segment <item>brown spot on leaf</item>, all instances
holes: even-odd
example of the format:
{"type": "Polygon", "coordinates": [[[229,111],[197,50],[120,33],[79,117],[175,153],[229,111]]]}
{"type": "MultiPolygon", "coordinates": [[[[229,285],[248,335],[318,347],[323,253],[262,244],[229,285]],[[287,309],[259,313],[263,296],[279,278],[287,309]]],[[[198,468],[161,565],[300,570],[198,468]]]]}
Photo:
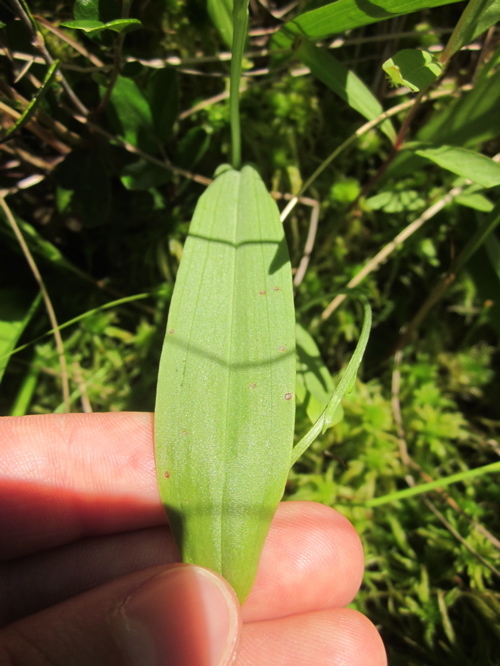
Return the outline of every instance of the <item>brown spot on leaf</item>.
{"type": "Polygon", "coordinates": [[[293,393],[289,393],[291,392],[287,393],[286,393],[284,397],[286,398],[284,399],[288,401],[292,399],[293,395],[293,393]]]}
{"type": "Polygon", "coordinates": [[[249,384],[249,388],[251,389],[255,389],[256,388],[256,384],[257,383],[253,382],[249,384]]]}
{"type": "Polygon", "coordinates": [[[273,291],[280,291],[280,287],[278,286],[274,286],[273,289],[273,291]]]}
{"type": "Polygon", "coordinates": [[[172,335],[173,333],[174,335],[174,329],[172,328],[173,329],[169,329],[168,333],[172,335]]]}
{"type": "Polygon", "coordinates": [[[170,478],[170,473],[167,471],[165,471],[163,475],[166,479],[170,478]]]}
{"type": "Polygon", "coordinates": [[[259,293],[259,295],[265,295],[267,294],[266,290],[260,290],[259,293]]]}
{"type": "Polygon", "coordinates": [[[286,347],[285,346],[281,346],[278,348],[280,352],[284,352],[286,351],[286,347]]]}

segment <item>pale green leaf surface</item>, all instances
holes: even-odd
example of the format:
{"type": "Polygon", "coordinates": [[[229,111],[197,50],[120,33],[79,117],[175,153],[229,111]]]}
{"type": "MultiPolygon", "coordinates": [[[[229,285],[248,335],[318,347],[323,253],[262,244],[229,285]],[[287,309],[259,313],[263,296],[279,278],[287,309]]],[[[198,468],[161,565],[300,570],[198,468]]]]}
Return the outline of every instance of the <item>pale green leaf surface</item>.
{"type": "Polygon", "coordinates": [[[382,67],[389,77],[392,84],[396,86],[406,86],[414,92],[420,91],[431,85],[442,72],[442,66],[431,53],[416,49],[403,49],[387,60],[383,63],[382,67]]]}
{"type": "Polygon", "coordinates": [[[293,38],[296,34],[313,40],[322,39],[351,29],[425,9],[454,3],[459,0],[377,0],[377,3],[355,0],[338,0],[338,1],[300,15],[286,24],[280,29],[293,38]]]}
{"type": "Polygon", "coordinates": [[[263,544],[274,513],[283,493],[291,461],[295,411],[295,327],[291,273],[286,243],[278,209],[254,168],[247,166],[240,172],[228,168],[217,177],[200,199],[195,210],[171,302],[159,374],[155,420],[155,445],[159,487],[183,560],[206,566],[222,574],[233,585],[241,601],[246,597],[253,582],[263,544]]]}
{"type": "Polygon", "coordinates": [[[0,290],[0,383],[1,381],[9,360],[9,356],[14,349],[17,342],[40,302],[40,294],[37,295],[34,300],[23,290],[14,288],[4,288],[0,290]]]}
{"type": "Polygon", "coordinates": [[[500,184],[500,165],[488,157],[477,152],[464,148],[452,146],[442,146],[436,147],[417,144],[408,144],[409,148],[413,150],[418,155],[433,162],[439,166],[449,171],[479,184],[486,188],[493,187],[500,184]]]}
{"type": "MultiPolygon", "coordinates": [[[[299,47],[296,51],[296,55],[306,64],[314,75],[339,96],[351,107],[367,119],[371,120],[383,113],[383,108],[371,91],[355,73],[349,70],[339,61],[335,57],[316,46],[307,40],[301,40],[299,47]]],[[[391,141],[395,140],[396,134],[391,122],[388,120],[381,124],[381,128],[391,141]]]]}

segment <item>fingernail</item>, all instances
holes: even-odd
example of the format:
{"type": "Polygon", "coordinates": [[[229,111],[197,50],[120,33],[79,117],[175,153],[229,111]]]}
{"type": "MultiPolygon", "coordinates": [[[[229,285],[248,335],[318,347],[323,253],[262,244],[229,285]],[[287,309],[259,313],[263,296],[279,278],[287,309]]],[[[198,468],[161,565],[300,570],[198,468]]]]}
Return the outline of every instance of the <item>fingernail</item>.
{"type": "Polygon", "coordinates": [[[206,569],[191,565],[177,565],[149,580],[131,594],[113,615],[111,620],[114,635],[130,666],[225,666],[231,663],[239,635],[239,617],[236,598],[218,577],[206,569]]]}

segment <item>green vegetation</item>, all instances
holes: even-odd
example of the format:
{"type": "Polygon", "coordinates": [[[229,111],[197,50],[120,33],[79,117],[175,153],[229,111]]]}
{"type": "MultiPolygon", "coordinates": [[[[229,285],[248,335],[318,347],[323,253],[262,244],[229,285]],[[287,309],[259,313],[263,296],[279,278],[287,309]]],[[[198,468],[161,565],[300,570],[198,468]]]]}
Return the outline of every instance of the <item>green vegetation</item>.
{"type": "MultiPolygon", "coordinates": [[[[498,485],[500,410],[499,350],[500,320],[499,224],[500,51],[495,24],[500,16],[499,0],[467,3],[382,0],[376,4],[341,0],[289,6],[286,2],[252,6],[240,94],[243,162],[253,162],[280,206],[292,261],[298,324],[297,443],[317,418],[351,357],[363,325],[358,290],[373,307],[373,329],[360,374],[330,426],[295,464],[287,482],[286,499],[311,499],[334,506],[351,519],[366,544],[367,574],[356,605],[380,627],[393,665],[500,665],[500,491],[498,485]],[[443,487],[408,497],[397,492],[441,479],[443,487]]],[[[13,10],[0,7],[2,142],[0,146],[0,411],[4,414],[153,409],[159,358],[171,296],[189,224],[197,201],[219,164],[239,160],[231,154],[228,2],[189,3],[179,0],[140,4],[110,0],[44,7],[43,3],[14,0],[13,10]]]]}

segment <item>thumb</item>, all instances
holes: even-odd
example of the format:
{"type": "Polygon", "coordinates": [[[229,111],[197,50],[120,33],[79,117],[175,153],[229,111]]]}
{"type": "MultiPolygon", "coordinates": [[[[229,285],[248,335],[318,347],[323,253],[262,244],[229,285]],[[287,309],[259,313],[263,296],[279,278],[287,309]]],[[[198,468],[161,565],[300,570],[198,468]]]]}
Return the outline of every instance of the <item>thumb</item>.
{"type": "Polygon", "coordinates": [[[176,564],[166,567],[160,567],[132,574],[85,593],[5,627],[0,633],[0,665],[27,664],[38,666],[49,663],[53,666],[178,666],[227,666],[232,663],[237,646],[241,624],[238,601],[230,586],[213,572],[194,565],[176,564]]]}

